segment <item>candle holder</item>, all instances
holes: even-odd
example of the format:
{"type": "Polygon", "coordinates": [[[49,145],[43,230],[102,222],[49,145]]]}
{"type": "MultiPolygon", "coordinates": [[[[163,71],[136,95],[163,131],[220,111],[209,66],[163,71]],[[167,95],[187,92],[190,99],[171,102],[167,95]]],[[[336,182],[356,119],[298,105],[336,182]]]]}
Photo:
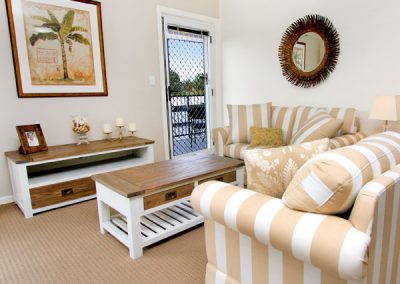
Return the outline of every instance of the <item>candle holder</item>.
{"type": "Polygon", "coordinates": [[[124,137],[123,133],[124,135],[124,126],[115,126],[120,129],[118,129],[119,137],[118,139],[121,141],[124,137]]]}
{"type": "Polygon", "coordinates": [[[112,132],[105,133],[104,131],[104,133],[106,136],[106,140],[110,141],[114,140],[112,138],[112,132]]]}

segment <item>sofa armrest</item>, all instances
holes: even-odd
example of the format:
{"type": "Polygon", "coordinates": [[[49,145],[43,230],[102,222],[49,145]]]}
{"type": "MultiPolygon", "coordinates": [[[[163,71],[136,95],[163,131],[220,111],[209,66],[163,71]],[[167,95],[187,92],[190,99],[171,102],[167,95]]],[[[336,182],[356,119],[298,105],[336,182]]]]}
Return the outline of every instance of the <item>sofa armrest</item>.
{"type": "Polygon", "coordinates": [[[370,240],[368,235],[355,229],[348,220],[333,216],[296,211],[284,206],[281,200],[249,190],[244,189],[231,185],[215,181],[205,183],[195,188],[192,194],[191,200],[194,210],[208,218],[233,230],[257,240],[265,245],[273,247],[296,258],[301,261],[309,263],[322,269],[334,273],[345,279],[362,279],[364,274],[366,253],[370,240]]]}
{"type": "Polygon", "coordinates": [[[358,132],[353,134],[348,134],[340,136],[330,139],[329,147],[331,150],[354,144],[368,136],[361,132],[358,132]]]}
{"type": "Polygon", "coordinates": [[[371,283],[395,283],[399,279],[400,273],[400,173],[400,164],[399,164],[363,186],[357,197],[349,219],[353,226],[357,229],[371,235],[371,245],[369,251],[369,260],[368,279],[371,279],[371,283]]]}
{"type": "Polygon", "coordinates": [[[219,156],[224,156],[224,147],[226,144],[228,137],[228,127],[220,127],[218,128],[214,128],[213,131],[213,149],[215,154],[219,156]]]}

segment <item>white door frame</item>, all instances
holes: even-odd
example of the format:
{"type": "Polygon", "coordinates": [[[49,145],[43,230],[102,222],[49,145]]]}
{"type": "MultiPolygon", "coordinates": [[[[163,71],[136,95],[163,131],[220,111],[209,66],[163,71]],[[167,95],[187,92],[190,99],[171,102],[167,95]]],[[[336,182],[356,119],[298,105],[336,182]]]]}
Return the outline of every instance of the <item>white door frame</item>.
{"type": "Polygon", "coordinates": [[[216,40],[220,37],[217,33],[219,30],[219,20],[215,18],[205,16],[161,6],[157,6],[158,41],[159,49],[160,73],[161,103],[162,107],[164,147],[165,159],[170,159],[169,150],[169,134],[168,127],[166,98],[165,67],[164,39],[163,36],[163,24],[162,19],[163,17],[168,19],[168,23],[172,23],[181,26],[187,26],[191,28],[197,28],[197,29],[209,31],[210,35],[213,39],[213,43],[210,47],[210,58],[209,75],[211,79],[209,85],[213,90],[214,95],[210,97],[210,123],[209,121],[210,130],[216,126],[216,110],[218,109],[217,104],[218,100],[216,100],[217,87],[220,86],[219,76],[217,74],[216,57],[217,47],[216,40]]]}

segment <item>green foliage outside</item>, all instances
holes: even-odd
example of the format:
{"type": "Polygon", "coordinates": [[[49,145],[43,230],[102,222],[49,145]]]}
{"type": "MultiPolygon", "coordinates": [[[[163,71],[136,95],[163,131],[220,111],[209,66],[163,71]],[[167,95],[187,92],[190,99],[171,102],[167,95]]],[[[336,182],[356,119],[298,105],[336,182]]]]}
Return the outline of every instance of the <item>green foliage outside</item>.
{"type": "Polygon", "coordinates": [[[35,27],[47,30],[49,31],[45,32],[40,32],[36,34],[32,34],[29,40],[33,47],[39,40],[55,40],[59,41],[61,47],[63,64],[64,74],[64,80],[69,80],[68,69],[67,57],[66,56],[65,47],[68,47],[69,52],[72,52],[73,43],[76,42],[85,45],[91,45],[88,39],[84,37],[81,33],[85,33],[89,31],[85,28],[80,26],[73,26],[75,14],[74,10],[69,10],[64,16],[62,22],[60,23],[53,13],[49,10],[47,10],[49,18],[44,17],[40,16],[33,16],[32,18],[38,21],[42,22],[42,24],[35,27]]]}
{"type": "Polygon", "coordinates": [[[175,71],[171,70],[169,75],[170,75],[171,96],[204,96],[205,94],[205,78],[204,74],[199,74],[193,79],[181,80],[180,76],[175,71]]]}

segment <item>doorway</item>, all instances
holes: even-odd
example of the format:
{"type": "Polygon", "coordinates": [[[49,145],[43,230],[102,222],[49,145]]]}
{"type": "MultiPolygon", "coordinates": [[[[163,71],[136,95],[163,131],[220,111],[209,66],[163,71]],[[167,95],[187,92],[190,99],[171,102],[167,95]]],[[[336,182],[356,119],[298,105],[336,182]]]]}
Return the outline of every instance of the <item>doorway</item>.
{"type": "Polygon", "coordinates": [[[206,150],[211,148],[211,107],[213,92],[211,81],[210,62],[210,46],[212,43],[212,37],[209,30],[192,27],[189,25],[179,25],[170,21],[166,18],[163,19],[164,59],[166,90],[166,101],[168,128],[169,156],[172,158],[189,153],[206,150]]]}

